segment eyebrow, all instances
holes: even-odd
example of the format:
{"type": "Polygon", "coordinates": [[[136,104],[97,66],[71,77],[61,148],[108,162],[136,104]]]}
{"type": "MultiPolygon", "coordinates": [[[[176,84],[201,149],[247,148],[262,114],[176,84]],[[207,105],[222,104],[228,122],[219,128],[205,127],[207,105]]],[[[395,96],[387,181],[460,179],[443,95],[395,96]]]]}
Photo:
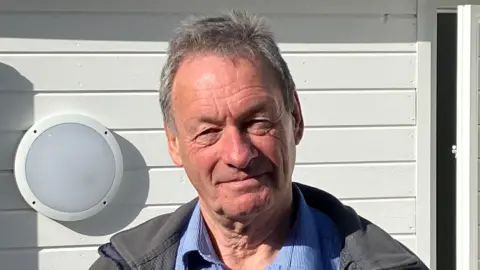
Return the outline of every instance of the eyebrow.
{"type": "MultiPolygon", "coordinates": [[[[245,110],[237,117],[238,121],[243,121],[241,120],[247,119],[261,112],[270,113],[272,109],[270,105],[270,98],[263,98],[256,102],[245,110]]],[[[201,116],[195,117],[188,120],[185,122],[189,125],[192,125],[191,129],[196,130],[199,124],[206,123],[215,125],[220,126],[224,123],[223,119],[202,115],[201,116]]]]}
{"type": "Polygon", "coordinates": [[[216,125],[220,125],[224,122],[222,121],[224,120],[220,119],[207,116],[200,116],[191,119],[186,122],[188,123],[192,122],[195,124],[207,123],[216,125]]]}
{"type": "Polygon", "coordinates": [[[257,114],[261,112],[265,112],[268,113],[272,110],[271,106],[269,106],[271,103],[269,99],[271,99],[271,101],[275,101],[274,100],[273,98],[268,98],[266,99],[262,99],[261,101],[257,102],[246,110],[241,113],[238,118],[241,119],[245,119],[257,114]]]}

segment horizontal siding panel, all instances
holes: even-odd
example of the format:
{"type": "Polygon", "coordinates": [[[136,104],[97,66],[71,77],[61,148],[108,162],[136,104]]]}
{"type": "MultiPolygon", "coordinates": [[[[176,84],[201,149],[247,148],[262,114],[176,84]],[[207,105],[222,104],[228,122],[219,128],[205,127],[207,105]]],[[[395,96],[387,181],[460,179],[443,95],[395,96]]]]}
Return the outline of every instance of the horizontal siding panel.
{"type": "MultiPolygon", "coordinates": [[[[0,92],[0,131],[17,131],[26,130],[36,121],[35,116],[34,93],[25,91],[11,92],[0,92]]],[[[0,72],[1,75],[1,69],[0,72]]]]}
{"type": "Polygon", "coordinates": [[[392,235],[394,239],[398,240],[400,242],[413,252],[416,253],[417,253],[417,238],[415,234],[410,234],[412,235],[392,235]]]}
{"type": "MultiPolygon", "coordinates": [[[[165,14],[161,15],[126,13],[119,14],[49,13],[2,13],[0,17],[0,35],[2,39],[0,46],[0,52],[151,52],[166,52],[169,39],[182,20],[186,18],[189,14],[165,14]]],[[[399,43],[403,44],[401,50],[415,51],[415,47],[410,45],[416,41],[416,20],[415,16],[407,17],[391,17],[385,20],[382,13],[375,16],[351,16],[347,15],[331,16],[268,15],[269,22],[282,51],[288,52],[309,51],[321,51],[329,47],[324,44],[350,44],[350,51],[354,48],[362,49],[367,43],[370,51],[376,46],[383,50],[389,50],[388,44],[380,46],[379,43],[399,43]],[[320,26],[311,31],[298,31],[298,29],[310,29],[315,25],[320,26]],[[334,25],[336,27],[321,27],[334,25]]],[[[336,51],[342,51],[341,48],[334,47],[336,51]]]]}
{"type": "MultiPolygon", "coordinates": [[[[0,260],[4,269],[35,269],[62,270],[66,269],[73,270],[83,270],[88,269],[99,256],[97,250],[97,246],[91,247],[61,248],[29,249],[24,249],[8,251],[0,251],[0,260]],[[62,260],[58,260],[58,258],[62,258],[62,260]]],[[[393,235],[393,237],[415,252],[416,246],[416,239],[415,235],[393,235]]]]}
{"type": "Polygon", "coordinates": [[[416,196],[416,166],[414,163],[408,164],[350,164],[328,165],[315,165],[311,166],[297,165],[294,170],[293,177],[294,181],[313,186],[324,190],[332,194],[341,199],[381,198],[412,197],[416,196]]]}
{"type": "MultiPolygon", "coordinates": [[[[317,187],[333,194],[340,199],[387,198],[402,198],[415,196],[415,164],[361,164],[296,166],[293,177],[294,181],[317,187]]],[[[179,168],[159,169],[144,169],[125,171],[122,185],[112,204],[117,205],[139,205],[182,204],[198,196],[183,169],[179,168]]],[[[30,209],[21,196],[16,185],[13,174],[9,172],[0,173],[0,210],[9,210],[30,209]]]]}
{"type": "Polygon", "coordinates": [[[278,44],[280,49],[283,53],[298,52],[333,52],[337,53],[346,52],[374,52],[378,53],[387,52],[416,52],[416,42],[410,42],[406,42],[398,43],[387,42],[370,44],[366,43],[354,43],[356,42],[348,43],[284,43],[282,42],[278,44]]]}
{"type": "Polygon", "coordinates": [[[160,69],[165,59],[165,55],[38,55],[34,56],[30,55],[21,56],[15,55],[4,55],[0,57],[0,63],[14,68],[33,84],[34,89],[19,89],[17,84],[18,78],[10,78],[0,86],[0,90],[7,90],[14,91],[23,90],[30,91],[81,90],[88,90],[92,91],[105,90],[150,90],[157,89],[159,80],[160,69]],[[52,74],[55,74],[55,79],[52,79],[52,74]]]}
{"type": "Polygon", "coordinates": [[[0,261],[3,269],[8,270],[67,270],[85,270],[90,268],[90,267],[99,256],[96,245],[91,247],[79,247],[57,248],[48,248],[44,249],[40,248],[30,249],[24,249],[5,251],[0,251],[0,261]]]}
{"type": "MultiPolygon", "coordinates": [[[[151,54],[134,55],[128,54],[88,55],[52,54],[54,55],[0,55],[0,62],[8,66],[1,69],[15,68],[21,75],[8,77],[0,86],[0,90],[49,91],[80,91],[85,90],[94,91],[139,90],[154,90],[158,88],[160,71],[165,59],[165,55],[151,54]],[[25,85],[32,84],[34,89],[24,89],[25,85]],[[55,74],[55,79],[51,79],[51,74],[55,74]]],[[[415,88],[415,82],[416,58],[415,54],[375,54],[286,54],[285,58],[290,68],[298,89],[364,89],[415,88]]]]}
{"type": "Polygon", "coordinates": [[[11,248],[34,247],[48,247],[88,245],[94,245],[107,242],[112,234],[120,230],[131,228],[159,215],[171,212],[177,208],[177,206],[172,206],[148,207],[144,208],[140,207],[135,207],[107,208],[102,212],[93,218],[78,222],[60,223],[45,217],[32,211],[28,211],[0,212],[0,224],[2,224],[2,241],[0,241],[0,249],[11,248]],[[51,235],[55,232],[54,236],[51,235]]]}
{"type": "MultiPolygon", "coordinates": [[[[363,129],[359,128],[337,129],[306,129],[302,141],[297,149],[297,163],[337,163],[360,162],[393,161],[415,161],[415,127],[410,128],[369,128],[363,129]]],[[[124,165],[127,170],[143,168],[147,166],[174,166],[169,155],[164,132],[160,131],[118,131],[116,136],[124,156],[124,165]]],[[[0,170],[6,170],[13,169],[14,152],[24,132],[0,132],[0,149],[4,149],[0,154],[0,170]]]]}
{"type": "Polygon", "coordinates": [[[380,125],[415,125],[416,105],[415,91],[405,91],[365,92],[361,91],[349,92],[300,92],[299,97],[306,126],[349,126],[380,125]]]}
{"type": "MultiPolygon", "coordinates": [[[[12,248],[73,246],[84,245],[96,245],[108,241],[111,234],[119,230],[130,228],[158,215],[172,211],[175,207],[157,206],[151,206],[141,209],[127,207],[111,208],[90,219],[79,222],[62,224],[31,211],[11,212],[0,212],[0,224],[2,224],[2,231],[7,233],[3,234],[0,243],[0,249],[12,248]],[[51,232],[56,232],[53,238],[51,232]]],[[[390,233],[415,233],[415,200],[389,200],[387,201],[362,201],[345,203],[354,208],[357,212],[376,224],[380,226],[390,233]]]]}
{"type": "MultiPolygon", "coordinates": [[[[7,92],[0,95],[0,129],[7,130],[26,130],[35,122],[49,116],[62,112],[78,113],[88,115],[96,119],[111,129],[163,129],[163,121],[157,93],[123,93],[101,94],[96,93],[78,94],[39,94],[35,95],[25,92],[7,92]],[[133,110],[127,108],[143,108],[140,110],[133,110]]],[[[299,95],[306,126],[362,126],[385,125],[415,125],[415,110],[416,104],[414,91],[398,91],[366,92],[360,91],[348,92],[344,91],[334,92],[299,92],[299,95]]]]}
{"type": "Polygon", "coordinates": [[[22,132],[15,132],[1,131],[0,129],[0,170],[13,170],[15,153],[18,145],[24,133],[22,132]]]}
{"type": "Polygon", "coordinates": [[[373,128],[369,129],[314,129],[306,131],[302,141],[297,149],[297,162],[302,163],[315,163],[358,162],[393,161],[414,161],[416,157],[415,148],[415,128],[373,128]]]}
{"type": "Polygon", "coordinates": [[[4,210],[19,209],[31,209],[21,196],[18,188],[16,184],[13,172],[0,172],[0,211],[4,210]]]}
{"type": "Polygon", "coordinates": [[[416,233],[415,222],[415,199],[396,199],[392,200],[380,200],[350,201],[345,201],[344,204],[351,207],[360,215],[390,233],[416,233]],[[391,210],[395,208],[395,212],[391,210]]]}
{"type": "Polygon", "coordinates": [[[62,111],[85,114],[95,118],[110,129],[158,129],[163,128],[163,122],[161,109],[157,93],[138,93],[124,94],[121,93],[117,94],[40,94],[35,96],[35,118],[40,119],[62,111]]]}
{"type": "Polygon", "coordinates": [[[416,0],[410,0],[401,1],[395,0],[365,0],[361,2],[348,0],[340,0],[332,1],[302,0],[297,2],[268,0],[261,1],[251,0],[240,1],[230,0],[226,1],[222,0],[211,0],[198,2],[186,0],[166,1],[144,0],[138,0],[134,2],[126,0],[104,0],[90,1],[87,3],[82,3],[75,1],[47,0],[40,3],[36,1],[26,0],[3,0],[0,7],[0,11],[54,11],[61,12],[65,11],[86,12],[137,12],[160,13],[210,13],[217,10],[228,10],[232,8],[251,10],[255,12],[266,13],[295,14],[301,15],[306,14],[408,14],[416,14],[416,0]]]}

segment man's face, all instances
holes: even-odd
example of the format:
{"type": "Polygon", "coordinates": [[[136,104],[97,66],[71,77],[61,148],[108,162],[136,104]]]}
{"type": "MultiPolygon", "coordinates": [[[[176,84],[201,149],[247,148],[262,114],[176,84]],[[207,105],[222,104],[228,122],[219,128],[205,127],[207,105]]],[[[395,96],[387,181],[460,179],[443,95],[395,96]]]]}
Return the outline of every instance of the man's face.
{"type": "Polygon", "coordinates": [[[197,54],[189,57],[183,61],[178,70],[173,84],[172,97],[172,109],[176,127],[176,133],[166,127],[171,157],[177,165],[183,166],[192,184],[197,190],[202,206],[229,218],[238,219],[256,214],[289,197],[291,192],[291,180],[296,154],[296,147],[303,134],[303,121],[297,95],[293,93],[294,105],[293,112],[286,112],[281,90],[272,70],[261,62],[242,58],[229,59],[212,54],[197,54]]]}

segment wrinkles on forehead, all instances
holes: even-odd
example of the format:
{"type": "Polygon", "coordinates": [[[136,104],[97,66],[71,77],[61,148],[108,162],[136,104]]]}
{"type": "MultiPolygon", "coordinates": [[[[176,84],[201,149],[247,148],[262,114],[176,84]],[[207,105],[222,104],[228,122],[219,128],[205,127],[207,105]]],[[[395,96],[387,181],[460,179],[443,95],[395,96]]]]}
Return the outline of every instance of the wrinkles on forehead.
{"type": "Polygon", "coordinates": [[[221,83],[228,84],[228,80],[235,79],[241,76],[243,74],[238,74],[239,70],[237,69],[237,75],[233,79],[231,73],[227,73],[233,68],[237,68],[238,65],[246,62],[255,68],[257,74],[261,79],[262,85],[271,88],[280,88],[280,84],[276,75],[273,69],[266,60],[259,56],[256,56],[250,53],[230,55],[226,55],[212,52],[199,52],[188,54],[184,57],[177,70],[177,75],[173,83],[173,88],[182,88],[186,83],[188,87],[191,87],[192,81],[186,80],[185,76],[179,76],[180,71],[186,67],[187,65],[190,79],[194,78],[199,89],[203,88],[214,81],[221,88],[221,83]],[[218,60],[215,64],[219,67],[224,68],[223,77],[218,78],[217,74],[213,74],[206,71],[211,65],[211,58],[215,58],[218,60]]]}
{"type": "Polygon", "coordinates": [[[283,105],[281,92],[275,80],[271,69],[264,68],[257,62],[242,58],[234,59],[224,58],[213,55],[200,55],[196,57],[187,59],[180,67],[174,83],[173,100],[174,106],[173,110],[175,114],[185,116],[187,121],[196,118],[201,121],[217,122],[228,116],[224,112],[218,111],[220,102],[227,103],[229,108],[235,110],[235,116],[241,118],[253,111],[257,112],[261,111],[278,114],[283,105]]]}

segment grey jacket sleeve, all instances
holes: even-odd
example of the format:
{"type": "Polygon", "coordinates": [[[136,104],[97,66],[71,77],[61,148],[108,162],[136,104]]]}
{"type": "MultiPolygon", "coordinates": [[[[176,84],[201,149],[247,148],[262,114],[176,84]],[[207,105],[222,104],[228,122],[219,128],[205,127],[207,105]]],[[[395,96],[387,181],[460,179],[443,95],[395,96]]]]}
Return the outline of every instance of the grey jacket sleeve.
{"type": "Polygon", "coordinates": [[[90,268],[90,270],[130,270],[130,268],[125,261],[121,256],[116,250],[111,243],[107,243],[100,246],[98,250],[100,257],[94,262],[90,268]]]}
{"type": "Polygon", "coordinates": [[[90,270],[124,270],[123,267],[121,267],[116,263],[110,259],[105,257],[101,256],[93,263],[89,269],[90,270]]]}

